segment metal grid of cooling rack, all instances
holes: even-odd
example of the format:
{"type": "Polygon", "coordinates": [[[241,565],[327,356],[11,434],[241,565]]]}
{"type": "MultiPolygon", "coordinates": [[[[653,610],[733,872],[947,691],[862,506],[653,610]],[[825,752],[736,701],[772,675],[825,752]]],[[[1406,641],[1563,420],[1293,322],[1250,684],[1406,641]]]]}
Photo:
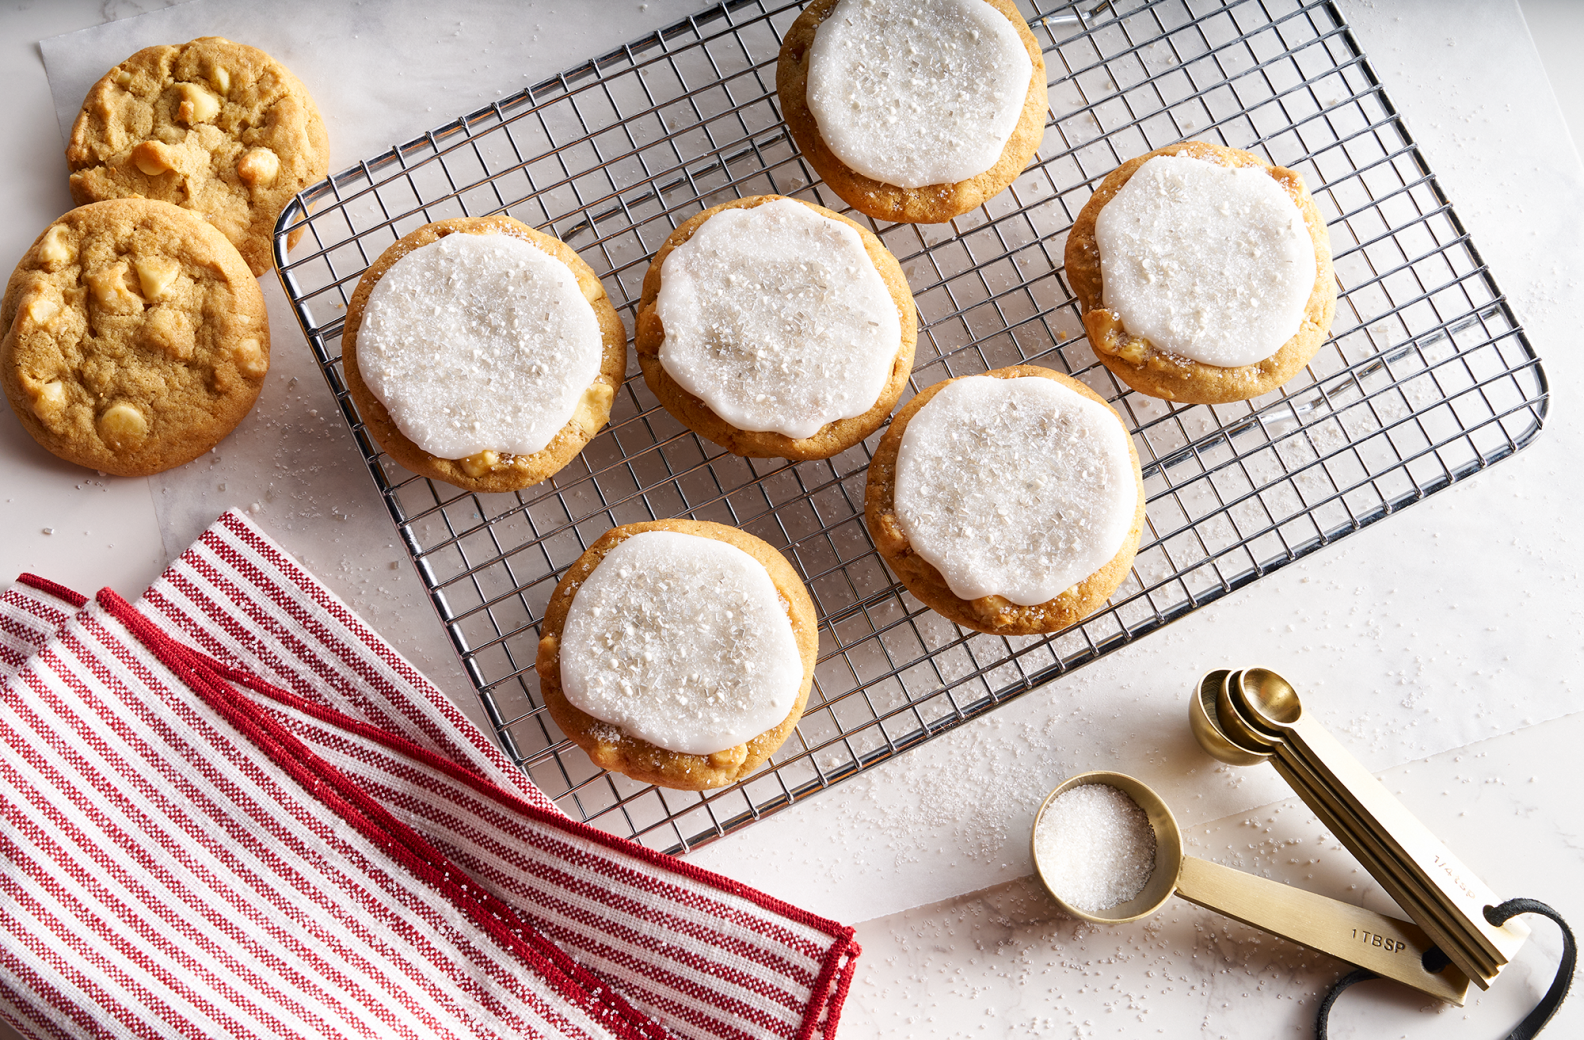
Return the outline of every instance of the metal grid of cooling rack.
{"type": "Polygon", "coordinates": [[[964,631],[924,608],[891,579],[863,529],[862,494],[871,441],[825,462],[738,459],[690,433],[659,407],[632,365],[608,427],[552,481],[509,495],[474,495],[411,475],[378,450],[346,394],[338,348],[345,305],[363,270],[396,238],[431,220],[505,212],[570,242],[601,276],[629,331],[648,259],[675,227],[708,205],[770,191],[847,209],[807,168],[785,131],[773,95],[779,41],[800,7],[767,0],[732,0],[438,128],[307,190],[281,218],[276,241],[278,269],[301,324],[503,746],[569,814],[661,849],[685,850],[793,803],[1112,650],[1518,450],[1538,433],[1548,401],[1539,361],[1332,2],[1155,0],[1024,9],[1045,51],[1052,114],[1038,157],[1008,191],[948,225],[870,225],[902,263],[921,315],[913,390],[948,377],[1029,361],[1075,375],[1113,402],[1131,427],[1144,467],[1149,522],[1132,573],[1103,612],[1054,637],[1000,638],[964,631]],[[819,611],[821,644],[815,686],[799,729],[765,769],[738,786],[704,794],[659,790],[596,769],[543,715],[533,668],[540,617],[561,571],[611,525],[676,516],[732,523],[781,548],[805,578],[819,611]],[[1190,137],[1252,150],[1303,173],[1329,225],[1341,294],[1332,339],[1284,392],[1234,406],[1177,406],[1126,391],[1095,360],[1060,269],[1066,231],[1098,180],[1126,158],[1190,137]],[[291,260],[285,238],[307,232],[291,260]]]}

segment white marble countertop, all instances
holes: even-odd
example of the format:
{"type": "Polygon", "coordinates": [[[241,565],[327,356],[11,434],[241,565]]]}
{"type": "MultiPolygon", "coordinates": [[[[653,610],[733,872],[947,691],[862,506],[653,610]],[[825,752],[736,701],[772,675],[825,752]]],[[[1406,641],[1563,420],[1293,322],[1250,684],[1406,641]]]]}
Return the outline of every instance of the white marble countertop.
{"type": "MultiPolygon", "coordinates": [[[[842,1036],[1310,1036],[1314,1003],[1343,966],[1180,902],[1140,924],[1099,930],[1064,919],[1028,876],[1027,827],[1041,796],[1064,776],[1088,768],[1119,768],[1155,785],[1180,816],[1194,853],[1388,911],[1379,888],[1267,771],[1221,768],[1194,747],[1182,716],[1187,683],[1209,667],[1263,663],[1303,679],[1331,728],[1499,893],[1544,899],[1584,926],[1584,775],[1570,757],[1584,738],[1584,610],[1573,591],[1584,556],[1574,538],[1584,491],[1568,474],[1584,446],[1576,405],[1584,364],[1572,349],[1584,264],[1584,173],[1520,12],[1513,1],[1342,0],[1357,38],[1542,356],[1553,392],[1549,425],[1534,446],[1496,467],[893,762],[696,854],[697,862],[859,926],[865,953],[843,1019],[842,1036]]],[[[280,294],[268,277],[275,361],[258,409],[211,457],[149,481],[103,478],[58,462],[37,448],[14,421],[0,415],[0,574],[32,570],[86,591],[105,584],[134,594],[226,506],[252,507],[255,518],[470,710],[477,707],[280,294]]],[[[462,8],[404,20],[380,15],[392,6],[330,8],[318,21],[284,18],[285,61],[309,83],[331,124],[333,169],[688,12],[702,0],[513,6],[519,39],[496,45],[489,3],[473,0],[462,8]],[[381,108],[386,75],[421,77],[433,110],[393,114],[381,108]],[[316,80],[311,72],[332,40],[339,81],[316,80]]],[[[45,224],[70,206],[60,131],[38,41],[164,6],[159,0],[15,4],[0,16],[0,134],[10,159],[0,183],[0,257],[18,257],[45,224]]],[[[1559,945],[1543,922],[1521,960],[1464,1010],[1429,1006],[1389,984],[1360,987],[1337,1007],[1333,1036],[1500,1036],[1548,984],[1559,945]]],[[[127,54],[155,24],[175,39],[228,31],[223,0],[205,0],[127,26],[127,54]]],[[[1584,42],[1584,19],[1545,3],[1546,47],[1584,42]]],[[[1556,1036],[1584,1035],[1584,1003],[1574,1002],[1552,1028],[1556,1036]]]]}

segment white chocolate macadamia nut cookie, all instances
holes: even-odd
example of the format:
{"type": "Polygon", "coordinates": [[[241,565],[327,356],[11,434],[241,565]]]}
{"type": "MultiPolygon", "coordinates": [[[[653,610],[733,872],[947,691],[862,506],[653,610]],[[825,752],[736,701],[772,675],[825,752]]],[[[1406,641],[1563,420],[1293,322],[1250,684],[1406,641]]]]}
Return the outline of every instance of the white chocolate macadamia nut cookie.
{"type": "Polygon", "coordinates": [[[276,221],[291,197],[326,176],[329,156],[326,129],[304,84],[261,50],[218,37],[204,37],[181,45],[144,48],[109,71],[90,90],[73,127],[67,152],[72,196],[79,203],[134,196],[163,200],[190,210],[216,226],[242,254],[255,276],[273,268],[271,248],[276,221]]]}

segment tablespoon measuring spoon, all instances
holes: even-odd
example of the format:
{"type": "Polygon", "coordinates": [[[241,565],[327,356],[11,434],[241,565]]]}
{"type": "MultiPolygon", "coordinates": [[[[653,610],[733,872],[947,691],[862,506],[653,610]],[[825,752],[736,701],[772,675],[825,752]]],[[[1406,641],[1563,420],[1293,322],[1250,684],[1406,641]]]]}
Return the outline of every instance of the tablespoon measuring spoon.
{"type": "Polygon", "coordinates": [[[1152,915],[1174,894],[1198,905],[1305,946],[1332,955],[1451,1003],[1463,1005],[1469,981],[1454,965],[1433,973],[1425,967],[1433,944],[1418,926],[1337,900],[1184,854],[1181,832],[1168,806],[1151,788],[1131,776],[1107,771],[1081,773],[1063,782],[1049,794],[1036,813],[1031,850],[1040,881],[1065,913],[1096,924],[1121,924],[1152,915]],[[1050,807],[1062,794],[1089,783],[1111,786],[1131,798],[1147,815],[1156,843],[1154,867],[1142,890],[1133,898],[1106,909],[1083,911],[1062,898],[1063,879],[1055,874],[1055,864],[1043,862],[1040,852],[1040,822],[1050,807]]]}
{"type": "Polygon", "coordinates": [[[1434,836],[1315,720],[1305,715],[1296,690],[1279,675],[1265,668],[1245,670],[1232,690],[1236,704],[1247,712],[1246,719],[1284,737],[1284,744],[1303,759],[1373,832],[1382,835],[1395,858],[1424,880],[1498,965],[1508,962],[1529,935],[1528,927],[1514,920],[1499,928],[1485,920],[1484,909],[1502,901],[1434,836]]]}
{"type": "Polygon", "coordinates": [[[1242,673],[1216,669],[1201,679],[1190,700],[1190,724],[1200,745],[1215,758],[1230,764],[1253,764],[1267,760],[1333,834],[1349,849],[1409,916],[1421,926],[1451,960],[1484,989],[1500,969],[1464,931],[1436,893],[1403,864],[1395,860],[1380,835],[1371,832],[1301,760],[1291,760],[1290,754],[1279,754],[1284,739],[1257,730],[1230,696],[1230,689],[1240,681],[1242,673]]]}

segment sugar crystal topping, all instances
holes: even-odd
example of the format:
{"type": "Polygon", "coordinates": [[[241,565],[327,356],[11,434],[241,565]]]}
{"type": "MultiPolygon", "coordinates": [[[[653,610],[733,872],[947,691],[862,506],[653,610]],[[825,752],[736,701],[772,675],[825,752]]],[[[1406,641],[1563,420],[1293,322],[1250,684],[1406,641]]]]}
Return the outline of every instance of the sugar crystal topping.
{"type": "Polygon", "coordinates": [[[603,341],[597,319],[569,267],[529,242],[511,235],[454,233],[410,252],[385,271],[368,298],[356,340],[360,375],[404,435],[436,458],[461,459],[486,450],[528,455],[543,449],[572,417],[582,395],[599,375],[603,341]]]}
{"type": "Polygon", "coordinates": [[[1143,164],[1099,213],[1094,231],[1101,262],[1104,306],[1119,315],[1124,328],[1162,350],[1221,368],[1251,365],[1272,356],[1299,330],[1316,276],[1314,245],[1300,210],[1282,186],[1260,167],[1233,167],[1181,155],[1156,157],[1143,164]]]}
{"type": "Polygon", "coordinates": [[[802,661],[785,604],[764,567],[746,552],[722,541],[679,532],[649,531],[630,536],[611,550],[578,589],[564,626],[560,650],[561,685],[567,700],[580,710],[631,735],[670,751],[706,755],[738,745],[781,723],[791,711],[803,681],[802,661]]]}
{"type": "Polygon", "coordinates": [[[913,549],[941,573],[954,595],[969,600],[995,594],[1023,607],[1046,602],[1099,569],[1117,554],[1130,530],[1138,499],[1127,434],[1111,410],[1050,379],[1038,377],[1000,378],[980,376],[957,379],[938,393],[909,420],[898,449],[894,499],[896,515],[913,549]]]}
{"type": "Polygon", "coordinates": [[[809,438],[830,422],[860,415],[874,406],[886,384],[901,343],[900,319],[893,299],[854,229],[789,199],[776,199],[753,207],[725,209],[712,216],[665,259],[656,307],[666,334],[658,357],[667,374],[729,423],[742,430],[776,432],[794,438],[809,438]]]}
{"type": "Polygon", "coordinates": [[[1019,122],[1034,66],[1020,37],[1006,16],[982,0],[841,0],[817,29],[809,57],[807,103],[826,145],[849,168],[883,183],[908,188],[954,183],[975,177],[994,166],[1019,122]]]}

